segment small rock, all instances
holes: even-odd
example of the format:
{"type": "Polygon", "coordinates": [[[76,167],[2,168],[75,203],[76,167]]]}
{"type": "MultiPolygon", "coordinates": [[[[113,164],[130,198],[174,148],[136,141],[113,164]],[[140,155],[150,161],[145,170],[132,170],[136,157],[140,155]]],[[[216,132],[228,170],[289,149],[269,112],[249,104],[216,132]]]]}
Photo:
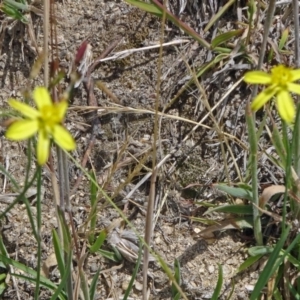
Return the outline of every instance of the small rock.
{"type": "Polygon", "coordinates": [[[156,245],[162,244],[161,243],[161,241],[160,237],[156,237],[158,238],[154,238],[156,239],[154,240],[156,245]]]}
{"type": "Polygon", "coordinates": [[[136,281],[135,283],[135,287],[138,291],[142,291],[142,289],[143,285],[140,283],[136,281]]]}
{"type": "Polygon", "coordinates": [[[122,290],[125,291],[127,290],[129,285],[129,281],[126,280],[122,282],[122,290]]]}
{"type": "Polygon", "coordinates": [[[210,274],[214,273],[215,269],[216,268],[212,265],[208,267],[208,271],[210,274]]]}
{"type": "Polygon", "coordinates": [[[90,267],[90,271],[94,273],[97,272],[98,268],[98,265],[96,263],[92,263],[90,267]]]}

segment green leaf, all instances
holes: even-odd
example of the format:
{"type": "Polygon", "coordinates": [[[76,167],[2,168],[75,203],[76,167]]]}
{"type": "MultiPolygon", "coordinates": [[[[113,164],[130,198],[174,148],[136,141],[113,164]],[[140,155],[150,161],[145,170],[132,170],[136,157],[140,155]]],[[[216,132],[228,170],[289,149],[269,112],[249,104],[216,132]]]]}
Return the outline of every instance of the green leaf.
{"type": "Polygon", "coordinates": [[[221,34],[217,36],[212,40],[211,44],[213,49],[218,46],[226,42],[232,38],[237,37],[243,34],[244,30],[245,29],[239,29],[237,30],[229,31],[221,34]]]}
{"type": "Polygon", "coordinates": [[[287,29],[286,27],[282,33],[281,38],[279,42],[278,48],[280,49],[278,50],[282,50],[284,47],[288,39],[289,33],[289,29],[287,26],[287,29]]]}
{"type": "Polygon", "coordinates": [[[16,20],[18,20],[25,24],[29,23],[28,22],[28,19],[24,16],[25,15],[18,10],[18,9],[11,5],[4,2],[0,8],[6,15],[16,20]]]}
{"type": "Polygon", "coordinates": [[[99,277],[100,272],[100,268],[99,268],[93,278],[90,286],[89,292],[90,300],[94,300],[95,299],[95,295],[97,286],[97,282],[99,277]]]}
{"type": "Polygon", "coordinates": [[[61,281],[55,292],[52,296],[50,300],[56,300],[59,295],[60,295],[63,290],[63,289],[67,289],[67,282],[69,278],[70,274],[72,259],[72,255],[68,255],[68,260],[66,263],[66,269],[63,273],[63,278],[62,276],[61,281]]]}
{"type": "Polygon", "coordinates": [[[134,269],[132,276],[127,289],[126,290],[124,295],[123,300],[127,300],[128,297],[130,292],[132,289],[134,282],[135,279],[139,269],[141,262],[142,255],[142,251],[143,247],[141,242],[139,240],[139,250],[137,262],[134,269]]]}
{"type": "Polygon", "coordinates": [[[216,287],[212,296],[211,300],[218,300],[219,295],[220,295],[223,283],[223,272],[222,267],[219,263],[218,265],[218,279],[216,287]]]}
{"type": "Polygon", "coordinates": [[[116,254],[116,253],[108,251],[101,249],[100,249],[96,252],[98,253],[104,257],[112,261],[119,263],[121,260],[122,262],[122,256],[120,260],[120,258],[121,257],[116,254]]]}
{"type": "Polygon", "coordinates": [[[254,256],[254,257],[260,255],[264,255],[272,253],[272,252],[274,249],[273,247],[267,246],[254,246],[256,247],[252,247],[248,249],[248,251],[249,255],[254,256]]]}
{"type": "Polygon", "coordinates": [[[7,276],[7,274],[6,273],[2,273],[1,275],[0,273],[0,282],[4,280],[7,276]]]}
{"type": "Polygon", "coordinates": [[[253,213],[253,209],[252,205],[223,205],[225,206],[220,206],[207,210],[203,215],[209,214],[209,213],[218,211],[219,212],[229,213],[233,214],[252,215],[253,213]]]}
{"type": "Polygon", "coordinates": [[[97,252],[100,249],[104,242],[107,236],[107,231],[104,229],[103,229],[98,236],[95,242],[90,248],[90,252],[93,253],[97,252]]]}
{"type": "Polygon", "coordinates": [[[52,237],[55,254],[58,266],[58,268],[60,272],[60,276],[63,277],[65,272],[65,267],[63,255],[63,250],[61,246],[61,244],[59,238],[55,229],[53,229],[52,232],[52,237]]]}
{"type": "MultiPolygon", "coordinates": [[[[10,274],[12,275],[19,278],[23,278],[28,281],[34,284],[36,283],[37,273],[36,271],[20,263],[5,256],[1,254],[0,255],[0,261],[4,262],[4,264],[10,265],[17,269],[22,271],[30,276],[23,275],[14,273],[10,274]]],[[[57,289],[57,286],[48,279],[42,276],[40,276],[40,282],[41,286],[42,286],[49,289],[49,290],[54,291],[57,289]]],[[[59,296],[58,295],[59,299],[64,300],[66,299],[64,294],[61,292],[59,296]]]]}
{"type": "Polygon", "coordinates": [[[144,11],[155,15],[161,17],[163,13],[161,9],[160,9],[156,6],[152,4],[147,3],[142,1],[134,0],[125,0],[125,2],[127,2],[129,4],[139,8],[144,11]]]}
{"type": "Polygon", "coordinates": [[[2,282],[0,285],[0,295],[2,295],[4,293],[7,288],[7,286],[5,282],[2,282]]]}
{"type": "Polygon", "coordinates": [[[214,187],[236,198],[246,199],[250,201],[252,201],[253,196],[251,191],[244,188],[237,187],[233,187],[223,184],[215,184],[214,187]]]}
{"type": "Polygon", "coordinates": [[[237,273],[241,272],[247,269],[253,265],[255,263],[262,257],[264,256],[262,255],[258,255],[256,256],[251,256],[246,259],[239,267],[237,271],[237,273]]]}
{"type": "MultiPolygon", "coordinates": [[[[261,292],[271,276],[272,276],[277,269],[279,265],[283,260],[284,259],[284,255],[281,256],[279,260],[278,259],[279,254],[285,243],[290,231],[290,227],[284,229],[282,235],[280,239],[277,243],[269,257],[268,261],[263,270],[260,274],[250,298],[250,300],[254,300],[259,299],[259,294],[260,296],[261,292]]],[[[299,240],[299,234],[296,239],[295,239],[292,244],[296,241],[295,240],[299,240]]]]}
{"type": "Polygon", "coordinates": [[[89,215],[90,223],[90,227],[91,233],[89,236],[89,243],[91,244],[93,243],[95,239],[94,232],[96,227],[97,217],[97,195],[98,189],[96,184],[96,176],[94,172],[91,172],[90,175],[90,184],[91,204],[91,210],[89,215]]]}
{"type": "MultiPolygon", "coordinates": [[[[175,259],[174,264],[174,272],[175,270],[174,277],[175,279],[177,284],[180,286],[181,284],[181,277],[180,264],[178,259],[175,259]]],[[[171,293],[172,291],[172,297],[174,300],[178,298],[180,295],[180,294],[177,288],[172,281],[171,293]]]]}
{"type": "MultiPolygon", "coordinates": [[[[295,266],[296,268],[300,269],[300,261],[293,256],[294,255],[288,254],[287,253],[287,258],[289,262],[295,266]]],[[[283,252],[285,252],[284,249],[283,252]]]]}

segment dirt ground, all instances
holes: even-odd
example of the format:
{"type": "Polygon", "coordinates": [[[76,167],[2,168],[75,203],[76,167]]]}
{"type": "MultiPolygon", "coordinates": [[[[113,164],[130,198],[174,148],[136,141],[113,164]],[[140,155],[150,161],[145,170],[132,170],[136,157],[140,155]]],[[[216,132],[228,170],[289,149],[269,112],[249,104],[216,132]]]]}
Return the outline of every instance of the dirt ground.
{"type": "MultiPolygon", "coordinates": [[[[210,299],[217,283],[219,263],[223,267],[224,277],[221,299],[247,299],[257,279],[257,271],[253,270],[236,275],[236,270],[247,256],[247,247],[255,242],[251,233],[235,230],[221,231],[204,240],[197,234],[206,227],[198,222],[191,222],[190,216],[202,217],[206,209],[201,203],[225,204],[226,198],[212,188],[211,184],[224,181],[228,178],[233,182],[239,182],[236,165],[241,173],[245,175],[247,154],[244,147],[247,143],[244,112],[246,99],[251,93],[243,83],[231,90],[232,85],[236,83],[250,66],[224,68],[217,64],[214,70],[201,77],[201,83],[205,90],[210,107],[219,104],[213,114],[220,128],[229,135],[227,142],[232,152],[233,157],[221,141],[212,118],[208,117],[201,121],[209,112],[198,89],[194,84],[166,109],[165,113],[193,121],[194,123],[167,118],[162,119],[160,131],[161,140],[157,148],[157,161],[169,153],[173,153],[167,162],[159,169],[157,189],[157,207],[165,201],[158,216],[153,239],[153,249],[159,253],[172,265],[176,257],[181,263],[182,287],[189,299],[210,299]],[[198,121],[203,125],[192,130],[198,121]]],[[[84,40],[88,40],[92,47],[94,58],[98,57],[113,41],[120,38],[120,43],[113,52],[142,47],[159,43],[161,28],[160,20],[120,1],[83,0],[58,2],[56,14],[60,67],[68,72],[77,49],[84,40]]],[[[151,113],[114,113],[110,112],[104,116],[99,116],[100,125],[87,169],[95,168],[98,182],[123,210],[126,201],[123,201],[134,186],[148,171],[151,164],[154,117],[151,113]],[[118,161],[118,168],[108,177],[112,163],[118,161]],[[140,170],[134,171],[137,160],[142,160],[144,165],[140,170]]],[[[102,81],[118,98],[122,106],[153,111],[156,99],[159,49],[137,52],[123,59],[101,63],[93,74],[93,78],[102,81]]],[[[21,98],[23,90],[42,84],[41,78],[29,81],[28,77],[36,56],[35,50],[25,26],[19,24],[5,30],[0,61],[0,105],[6,109],[8,97],[21,98]]],[[[214,54],[202,47],[169,22],[164,27],[164,42],[185,38],[188,42],[164,48],[160,78],[160,110],[163,110],[180,89],[191,77],[191,72],[211,59],[214,54]]],[[[18,203],[9,213],[2,227],[2,235],[11,258],[19,261],[32,268],[36,268],[36,246],[24,205],[18,203]]],[[[101,273],[97,289],[97,299],[122,299],[135,264],[125,260],[123,264],[115,264],[99,255],[90,255],[87,260],[86,273],[90,279],[100,267],[101,273]]],[[[216,2],[202,1],[198,8],[189,4],[179,17],[210,41],[218,29],[227,30],[237,28],[237,6],[232,6],[211,31],[204,32],[203,28],[218,9],[216,2]]],[[[81,83],[74,94],[66,125],[75,137],[78,146],[74,154],[76,160],[81,161],[91,137],[90,120],[77,107],[88,105],[85,91],[81,83]]],[[[2,127],[0,142],[2,163],[21,185],[24,180],[26,155],[26,144],[6,141],[2,127]]],[[[51,230],[57,226],[49,176],[45,168],[44,172],[43,215],[42,219],[43,261],[52,256],[51,230]]],[[[90,206],[88,181],[84,178],[72,199],[74,221],[79,231],[86,222],[90,206]]],[[[156,263],[151,263],[150,268],[153,278],[149,279],[152,299],[171,299],[170,281],[156,263]]],[[[142,235],[145,224],[145,209],[150,186],[149,179],[129,198],[143,207],[131,220],[142,235]]],[[[16,299],[18,293],[22,299],[33,299],[34,286],[19,279],[4,293],[3,299],[16,299]]],[[[97,228],[101,229],[118,217],[118,213],[100,199],[99,204],[97,228]]],[[[95,87],[95,93],[99,108],[111,107],[116,104],[103,92],[95,87]]],[[[38,47],[42,47],[42,18],[32,13],[33,24],[38,47]]],[[[142,271],[137,276],[131,299],[141,299],[142,271]]],[[[1,174],[0,181],[3,196],[13,192],[11,183],[1,174]]],[[[79,174],[79,170],[71,165],[70,170],[71,188],[79,174]]],[[[58,270],[54,265],[50,270],[49,279],[58,282],[58,270]]],[[[8,206],[9,199],[8,195],[0,204],[1,212],[8,206]]],[[[130,202],[125,215],[131,215],[136,206],[130,202]]],[[[48,299],[49,294],[44,290],[41,299],[48,299]]],[[[35,209],[34,188],[31,205],[35,209]]],[[[262,167],[260,173],[262,178],[267,175],[262,167]]],[[[223,219],[219,214],[213,218],[223,219]]],[[[238,57],[232,63],[239,63],[238,57]]]]}

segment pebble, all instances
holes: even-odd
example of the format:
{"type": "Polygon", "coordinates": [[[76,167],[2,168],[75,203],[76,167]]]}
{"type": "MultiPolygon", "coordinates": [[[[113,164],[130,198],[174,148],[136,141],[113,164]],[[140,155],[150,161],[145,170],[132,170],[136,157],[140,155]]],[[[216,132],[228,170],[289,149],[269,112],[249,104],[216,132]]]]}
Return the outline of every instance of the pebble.
{"type": "Polygon", "coordinates": [[[212,265],[208,267],[208,271],[210,274],[214,273],[215,269],[216,268],[212,265]]]}
{"type": "Polygon", "coordinates": [[[142,291],[142,289],[143,285],[139,282],[137,281],[136,280],[135,285],[136,290],[141,291],[142,291]]]}
{"type": "Polygon", "coordinates": [[[90,267],[90,271],[94,273],[95,271],[96,273],[98,269],[98,265],[96,263],[92,263],[90,267]]]}

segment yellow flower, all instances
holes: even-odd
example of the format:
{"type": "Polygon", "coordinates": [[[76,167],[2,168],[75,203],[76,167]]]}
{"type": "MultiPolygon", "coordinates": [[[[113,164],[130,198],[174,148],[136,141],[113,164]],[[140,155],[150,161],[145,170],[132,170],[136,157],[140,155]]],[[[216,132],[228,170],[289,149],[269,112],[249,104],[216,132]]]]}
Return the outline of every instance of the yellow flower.
{"type": "Polygon", "coordinates": [[[52,138],[58,146],[65,150],[70,151],[75,149],[76,145],[74,139],[70,134],[61,124],[64,118],[68,105],[67,101],[63,101],[58,103],[53,103],[48,90],[44,87],[36,87],[33,92],[33,99],[36,103],[37,109],[35,109],[26,104],[20,102],[14,99],[10,99],[8,102],[11,107],[17,110],[27,118],[25,119],[19,120],[13,123],[8,129],[5,136],[9,139],[17,141],[25,140],[33,136],[38,131],[37,152],[37,159],[39,164],[42,165],[46,163],[49,157],[50,139],[52,138]]]}
{"type": "Polygon", "coordinates": [[[246,73],[244,78],[245,82],[252,84],[264,84],[269,86],[260,93],[253,101],[251,107],[255,112],[259,109],[268,101],[275,95],[277,99],[277,108],[280,115],[282,119],[288,123],[292,123],[295,117],[295,108],[293,100],[291,96],[290,97],[290,92],[295,93],[300,95],[300,85],[295,83],[294,82],[300,79],[300,69],[296,70],[291,69],[282,65],[279,65],[271,69],[271,74],[266,73],[262,71],[251,71],[246,73]]]}

